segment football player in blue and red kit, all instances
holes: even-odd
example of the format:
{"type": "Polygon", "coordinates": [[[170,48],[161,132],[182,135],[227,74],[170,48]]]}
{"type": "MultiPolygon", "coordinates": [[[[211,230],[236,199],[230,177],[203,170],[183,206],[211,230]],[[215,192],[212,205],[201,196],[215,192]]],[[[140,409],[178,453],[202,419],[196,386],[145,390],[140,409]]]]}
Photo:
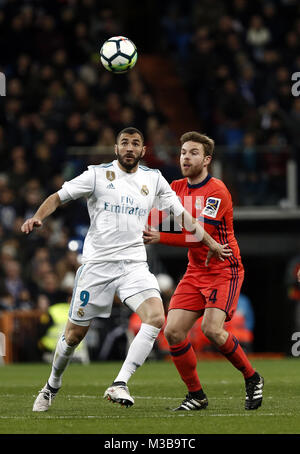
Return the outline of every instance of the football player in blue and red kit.
{"type": "MultiPolygon", "coordinates": [[[[171,357],[188,390],[187,396],[176,410],[199,410],[207,407],[208,401],[200,383],[196,368],[197,359],[188,337],[189,332],[199,317],[203,316],[201,328],[205,335],[218,349],[244,376],[246,392],[245,410],[257,409],[261,405],[264,380],[253,368],[235,336],[224,329],[224,323],[231,319],[236,309],[244,276],[244,269],[241,259],[239,247],[234,234],[233,221],[233,209],[231,195],[224,183],[208,174],[208,167],[211,162],[215,143],[211,138],[197,132],[187,132],[181,138],[181,151],[180,160],[181,170],[184,178],[171,183],[172,189],[176,192],[184,206],[215,240],[230,247],[233,255],[221,260],[212,258],[207,266],[208,248],[183,229],[180,233],[159,232],[151,229],[144,231],[144,240],[146,244],[161,243],[176,246],[188,247],[188,267],[183,277],[179,283],[170,302],[166,327],[164,333],[169,344],[171,357]]],[[[152,212],[147,223],[153,226],[158,213],[152,212]]]]}

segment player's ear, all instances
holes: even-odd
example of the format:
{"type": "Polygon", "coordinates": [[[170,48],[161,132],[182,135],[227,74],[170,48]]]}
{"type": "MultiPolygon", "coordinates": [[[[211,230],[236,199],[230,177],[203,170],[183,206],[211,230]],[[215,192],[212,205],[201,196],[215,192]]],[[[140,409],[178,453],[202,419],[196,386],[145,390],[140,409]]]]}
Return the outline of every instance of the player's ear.
{"type": "Polygon", "coordinates": [[[206,157],[205,155],[205,163],[207,166],[211,163],[212,157],[211,155],[207,155],[206,157]]]}
{"type": "Polygon", "coordinates": [[[116,144],[115,143],[114,148],[115,153],[117,156],[118,149],[118,145],[116,144]]]}
{"type": "Polygon", "coordinates": [[[141,157],[145,157],[144,156],[146,152],[146,146],[143,146],[142,151],[141,157]]]}

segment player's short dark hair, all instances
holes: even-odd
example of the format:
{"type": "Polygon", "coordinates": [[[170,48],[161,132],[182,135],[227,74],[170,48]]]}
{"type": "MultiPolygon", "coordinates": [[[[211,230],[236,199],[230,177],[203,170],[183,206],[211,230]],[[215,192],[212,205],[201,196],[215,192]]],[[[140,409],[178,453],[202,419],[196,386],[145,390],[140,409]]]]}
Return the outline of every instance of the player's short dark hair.
{"type": "Polygon", "coordinates": [[[205,156],[212,156],[214,151],[214,140],[207,136],[203,134],[199,133],[195,131],[190,131],[192,132],[187,132],[183,134],[180,138],[181,146],[186,142],[189,141],[200,143],[203,145],[204,153],[205,156]]]}
{"type": "Polygon", "coordinates": [[[142,142],[143,145],[144,143],[144,137],[141,131],[134,127],[127,127],[123,129],[118,133],[116,140],[116,142],[117,144],[120,138],[121,134],[127,134],[132,135],[137,133],[141,138],[142,142]]]}

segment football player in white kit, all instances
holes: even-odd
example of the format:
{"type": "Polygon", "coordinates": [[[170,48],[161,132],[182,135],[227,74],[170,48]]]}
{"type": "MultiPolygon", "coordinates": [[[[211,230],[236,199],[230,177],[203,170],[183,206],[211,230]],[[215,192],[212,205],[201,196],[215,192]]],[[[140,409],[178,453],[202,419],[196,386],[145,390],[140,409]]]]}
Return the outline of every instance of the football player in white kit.
{"type": "Polygon", "coordinates": [[[148,268],[145,246],[143,240],[143,233],[150,210],[155,207],[161,210],[171,210],[176,220],[211,249],[209,254],[217,257],[221,260],[232,253],[227,245],[221,245],[211,238],[198,223],[184,210],[175,193],[158,170],[150,169],[139,164],[146,151],[142,133],[134,128],[126,128],[118,134],[115,147],[116,160],[108,164],[93,165],[80,175],[70,181],[64,183],[61,189],[47,198],[41,205],[33,217],[25,221],[21,228],[22,232],[28,234],[36,227],[41,227],[44,219],[52,213],[61,204],[83,197],[87,198],[87,205],[90,218],[90,226],[83,246],[82,264],[77,272],[70,306],[69,317],[64,332],[58,341],[55,352],[50,377],[34,402],[33,411],[47,411],[62,384],[62,376],[76,348],[87,332],[92,319],[98,316],[105,318],[110,317],[114,297],[116,293],[122,302],[140,316],[142,322],[140,330],[131,344],[126,358],[114,382],[104,393],[104,398],[128,406],[134,405],[134,400],[128,391],[127,382],[137,368],[143,364],[151,351],[155,340],[165,321],[164,312],[157,280],[148,268]]]}

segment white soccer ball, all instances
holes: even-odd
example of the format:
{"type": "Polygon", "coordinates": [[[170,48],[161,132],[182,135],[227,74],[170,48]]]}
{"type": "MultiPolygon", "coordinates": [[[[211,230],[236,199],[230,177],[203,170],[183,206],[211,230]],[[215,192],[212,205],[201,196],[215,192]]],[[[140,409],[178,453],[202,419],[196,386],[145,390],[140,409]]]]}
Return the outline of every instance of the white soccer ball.
{"type": "Polygon", "coordinates": [[[134,67],[136,63],[137,59],[137,51],[136,47],[132,41],[125,37],[121,36],[117,36],[109,39],[104,43],[100,51],[101,61],[103,65],[107,70],[117,74],[127,73],[126,72],[134,67]]]}

